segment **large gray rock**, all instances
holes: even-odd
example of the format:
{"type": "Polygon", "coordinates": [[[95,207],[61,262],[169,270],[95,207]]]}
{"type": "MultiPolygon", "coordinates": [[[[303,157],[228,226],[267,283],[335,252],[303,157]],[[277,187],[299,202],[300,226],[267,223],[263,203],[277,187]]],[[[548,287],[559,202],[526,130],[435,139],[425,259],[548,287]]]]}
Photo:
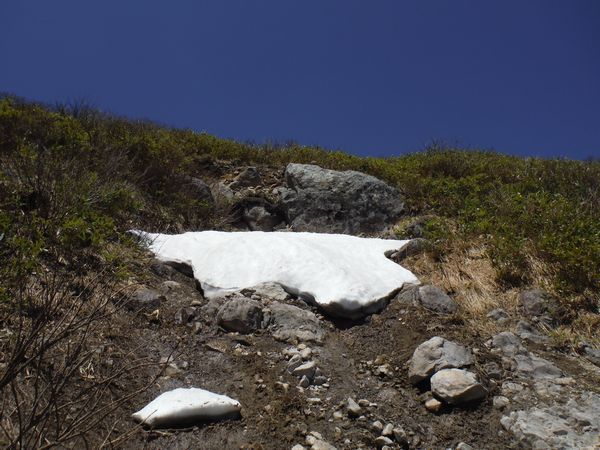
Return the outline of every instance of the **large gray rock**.
{"type": "Polygon", "coordinates": [[[433,375],[437,371],[448,368],[458,368],[468,366],[474,363],[472,354],[466,347],[438,336],[436,336],[418,346],[413,355],[409,367],[409,382],[413,384],[417,384],[433,375]]]}
{"type": "Polygon", "coordinates": [[[288,164],[285,173],[287,188],[280,188],[281,199],[288,221],[296,231],[303,231],[353,234],[363,232],[381,231],[401,215],[403,208],[403,199],[397,190],[375,177],[354,171],[337,171],[325,169],[315,165],[299,164],[288,164]]]}
{"type": "Polygon", "coordinates": [[[261,304],[254,300],[239,296],[226,300],[217,313],[217,324],[229,331],[235,331],[241,333],[249,333],[260,328],[263,320],[263,314],[261,304]]]}
{"type": "Polygon", "coordinates": [[[485,397],[487,393],[486,389],[478,382],[474,374],[468,371],[460,369],[444,369],[435,373],[431,378],[431,389],[433,394],[450,404],[459,404],[481,399],[485,397]]]}
{"type": "Polygon", "coordinates": [[[454,300],[440,289],[434,286],[427,285],[425,286],[421,286],[418,291],[420,303],[426,308],[432,311],[442,314],[451,314],[457,311],[458,308],[454,300]]]}
{"type": "Polygon", "coordinates": [[[513,434],[520,444],[527,448],[548,449],[591,449],[596,447],[600,441],[600,395],[585,391],[578,399],[571,399],[564,405],[556,404],[549,407],[534,407],[527,410],[514,411],[501,419],[502,426],[508,431],[513,434]]]}
{"type": "Polygon", "coordinates": [[[322,327],[321,323],[314,313],[295,306],[276,302],[269,304],[268,310],[265,310],[266,315],[265,320],[267,322],[269,330],[275,339],[291,343],[305,342],[305,341],[321,343],[325,335],[325,331],[322,327]]]}

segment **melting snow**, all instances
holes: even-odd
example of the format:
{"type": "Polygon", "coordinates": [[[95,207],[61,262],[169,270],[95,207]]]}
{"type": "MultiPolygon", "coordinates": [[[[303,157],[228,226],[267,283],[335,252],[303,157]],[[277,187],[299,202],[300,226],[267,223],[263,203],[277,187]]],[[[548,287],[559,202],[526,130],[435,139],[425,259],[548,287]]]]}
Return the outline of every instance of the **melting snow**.
{"type": "Polygon", "coordinates": [[[151,427],[179,426],[200,420],[215,420],[239,413],[241,407],[239,402],[228,397],[197,388],[179,388],[164,393],[160,395],[142,409],[132,415],[134,419],[151,427]]]}
{"type": "Polygon", "coordinates": [[[190,265],[207,298],[211,298],[267,282],[279,283],[289,292],[317,304],[331,313],[349,317],[356,317],[379,310],[384,302],[406,283],[419,284],[418,279],[408,270],[386,258],[385,253],[402,248],[408,241],[356,237],[348,235],[331,234],[281,232],[220,232],[214,231],[192,232],[177,235],[155,234],[134,231],[133,233],[144,239],[153,253],[162,261],[190,265]]]}

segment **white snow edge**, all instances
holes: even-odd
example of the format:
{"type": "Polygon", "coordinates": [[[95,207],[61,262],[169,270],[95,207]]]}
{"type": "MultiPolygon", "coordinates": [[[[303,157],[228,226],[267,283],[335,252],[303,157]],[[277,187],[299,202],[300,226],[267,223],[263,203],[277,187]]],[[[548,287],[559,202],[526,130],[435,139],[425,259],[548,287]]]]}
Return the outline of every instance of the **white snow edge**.
{"type": "Polygon", "coordinates": [[[134,230],[132,234],[137,235],[161,261],[173,264],[183,264],[191,267],[195,278],[199,281],[206,297],[213,298],[268,282],[278,283],[287,291],[316,304],[333,314],[349,317],[358,317],[376,311],[406,284],[420,285],[418,278],[408,270],[388,259],[385,254],[403,248],[409,241],[357,237],[348,235],[295,232],[223,232],[213,231],[191,232],[174,235],[148,233],[134,230]]]}
{"type": "Polygon", "coordinates": [[[158,427],[179,426],[202,420],[215,420],[240,414],[241,406],[239,402],[227,396],[218,394],[200,388],[177,388],[160,395],[142,409],[131,416],[137,421],[152,428],[158,427]]]}

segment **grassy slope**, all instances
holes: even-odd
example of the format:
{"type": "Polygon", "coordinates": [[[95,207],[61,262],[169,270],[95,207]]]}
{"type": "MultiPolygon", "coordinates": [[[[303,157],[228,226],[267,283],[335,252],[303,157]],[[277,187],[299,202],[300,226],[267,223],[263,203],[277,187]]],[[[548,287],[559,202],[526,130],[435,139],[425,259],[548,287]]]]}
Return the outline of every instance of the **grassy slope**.
{"type": "Polygon", "coordinates": [[[543,261],[552,280],[552,288],[566,301],[576,301],[577,306],[595,307],[600,286],[600,238],[599,203],[600,163],[511,157],[495,153],[432,148],[426,151],[389,159],[365,158],[299,146],[271,148],[246,145],[202,134],[107,116],[87,108],[62,108],[52,111],[42,106],[7,98],[0,101],[0,233],[4,236],[0,244],[3,259],[12,261],[1,273],[4,278],[18,278],[31,269],[40,259],[79,258],[82,252],[106,250],[105,242],[120,242],[123,238],[122,232],[133,225],[164,229],[176,224],[179,229],[201,229],[214,225],[214,212],[185,191],[186,177],[199,174],[210,159],[232,160],[235,165],[264,164],[283,167],[288,162],[312,162],[328,168],[360,170],[377,176],[397,186],[405,193],[410,214],[433,214],[425,229],[439,256],[457,244],[478,240],[484,243],[494,264],[499,282],[509,286],[535,283],[531,261],[543,261]]]}

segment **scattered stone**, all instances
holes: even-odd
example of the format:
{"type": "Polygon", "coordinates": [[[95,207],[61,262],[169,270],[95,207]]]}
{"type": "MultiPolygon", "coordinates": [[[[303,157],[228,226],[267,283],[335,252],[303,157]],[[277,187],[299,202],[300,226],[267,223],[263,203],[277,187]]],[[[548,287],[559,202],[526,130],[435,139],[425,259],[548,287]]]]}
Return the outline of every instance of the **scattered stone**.
{"type": "Polygon", "coordinates": [[[584,392],[576,399],[569,399],[565,405],[555,404],[548,407],[534,407],[527,410],[514,411],[500,420],[504,429],[514,434],[521,445],[540,449],[545,448],[575,449],[594,448],[598,444],[600,436],[600,395],[590,392],[584,392]]]}
{"type": "Polygon", "coordinates": [[[379,449],[385,446],[392,446],[394,443],[391,439],[385,436],[380,436],[375,439],[375,443],[379,449]]]}
{"type": "Polygon", "coordinates": [[[510,401],[507,397],[503,396],[495,396],[493,399],[493,406],[498,409],[502,409],[506,407],[510,402],[510,401]]]}
{"type": "Polygon", "coordinates": [[[393,429],[393,434],[394,438],[398,444],[403,445],[408,442],[408,440],[407,435],[405,431],[402,427],[398,427],[393,429]]]}
{"type": "Polygon", "coordinates": [[[284,208],[288,221],[296,231],[326,232],[333,233],[356,234],[361,232],[380,231],[401,215],[403,208],[403,199],[398,191],[375,177],[354,171],[336,171],[325,169],[315,165],[301,164],[288,164],[285,173],[287,188],[279,189],[281,202],[284,208]]]}
{"type": "Polygon", "coordinates": [[[532,317],[533,316],[541,316],[547,314],[553,315],[557,308],[557,302],[545,291],[538,289],[522,291],[519,295],[519,303],[525,315],[532,317]]]}
{"type": "Polygon", "coordinates": [[[310,379],[305,375],[303,375],[299,383],[299,386],[303,388],[308,388],[310,385],[310,379]]]}
{"type": "Polygon", "coordinates": [[[232,189],[237,189],[245,187],[250,187],[259,186],[262,182],[259,169],[255,167],[248,167],[240,172],[235,179],[229,186],[232,189]]]}
{"type": "Polygon", "coordinates": [[[341,420],[343,417],[343,413],[340,411],[335,411],[333,414],[333,418],[336,420],[341,420]]]}
{"type": "Polygon", "coordinates": [[[516,363],[516,370],[524,375],[539,379],[549,379],[558,378],[563,376],[563,372],[550,362],[544,359],[530,353],[525,355],[516,355],[514,359],[516,363]]]}
{"type": "Polygon", "coordinates": [[[377,420],[371,424],[371,427],[376,433],[381,434],[381,433],[383,429],[383,425],[381,421],[377,420]]]}
{"type": "Polygon", "coordinates": [[[474,450],[473,447],[463,442],[461,442],[456,446],[456,450],[474,450]]]}
{"type": "Polygon", "coordinates": [[[198,312],[196,308],[192,307],[185,307],[178,310],[175,315],[174,320],[177,325],[182,325],[191,326],[192,324],[198,316],[198,312]]]}
{"type": "Polygon", "coordinates": [[[434,398],[429,398],[425,403],[425,407],[428,411],[433,412],[438,412],[442,406],[442,403],[438,400],[434,398]]]}
{"type": "Polygon", "coordinates": [[[291,449],[292,450],[306,450],[306,447],[303,446],[299,444],[294,445],[291,449]]]}
{"type": "Polygon", "coordinates": [[[316,363],[313,361],[309,361],[293,369],[292,374],[298,377],[302,377],[304,376],[308,378],[308,379],[312,379],[313,376],[316,368],[316,363]]]}
{"type": "Polygon", "coordinates": [[[254,300],[239,296],[235,296],[224,303],[219,310],[217,314],[217,321],[218,325],[229,331],[233,331],[246,334],[261,328],[263,317],[263,312],[260,303],[254,300]]]}
{"type": "Polygon", "coordinates": [[[541,335],[529,322],[521,320],[518,323],[516,327],[516,333],[523,339],[536,343],[546,343],[551,340],[546,336],[541,335]]]}
{"type": "Polygon", "coordinates": [[[393,373],[394,374],[393,370],[389,364],[383,364],[383,365],[376,367],[374,371],[375,375],[383,377],[393,377],[393,373]]]}
{"type": "Polygon", "coordinates": [[[583,351],[584,355],[589,361],[598,366],[600,366],[600,349],[596,349],[584,343],[583,347],[583,351]]]}
{"type": "Polygon", "coordinates": [[[440,289],[434,286],[429,285],[425,286],[421,286],[418,290],[420,303],[427,309],[442,314],[451,314],[456,312],[458,308],[454,300],[440,289]]]}
{"type": "Polygon", "coordinates": [[[500,309],[495,309],[491,311],[487,314],[487,317],[495,321],[499,324],[502,324],[507,322],[511,319],[507,312],[503,309],[499,308],[500,309]]]}
{"type": "Polygon", "coordinates": [[[156,260],[151,263],[150,268],[155,274],[161,277],[166,278],[171,278],[178,272],[172,266],[160,261],[156,260]]]}
{"type": "Polygon", "coordinates": [[[274,338],[281,341],[293,343],[300,342],[311,342],[322,343],[325,335],[325,331],[316,315],[310,311],[291,305],[274,302],[269,305],[268,312],[265,309],[265,313],[268,317],[268,327],[274,338]]]}
{"type": "Polygon", "coordinates": [[[167,291],[172,291],[181,288],[181,284],[175,281],[169,280],[167,280],[160,284],[162,288],[167,291]]]}
{"type": "Polygon", "coordinates": [[[352,398],[348,398],[347,403],[347,410],[349,415],[353,417],[357,417],[361,415],[362,411],[362,409],[352,398]]]}
{"type": "Polygon", "coordinates": [[[231,188],[221,181],[211,186],[211,192],[215,200],[226,203],[231,203],[235,197],[235,192],[231,188]]]}
{"type": "Polygon", "coordinates": [[[527,351],[521,342],[520,338],[511,332],[502,332],[492,337],[491,344],[492,348],[496,349],[506,356],[514,356],[518,354],[522,354],[527,353],[527,351]]]}
{"type": "Polygon", "coordinates": [[[214,198],[212,194],[211,190],[208,184],[200,178],[192,177],[188,185],[188,192],[197,200],[204,202],[208,205],[214,205],[214,198]]]}
{"type": "Polygon", "coordinates": [[[451,368],[453,369],[444,369],[437,372],[431,377],[431,389],[433,394],[450,404],[458,404],[478,400],[485,397],[487,393],[486,389],[477,381],[474,374],[466,370],[451,368]]]}
{"type": "Polygon", "coordinates": [[[303,361],[299,354],[297,354],[292,356],[288,362],[287,367],[288,372],[291,373],[298,367],[303,364],[303,361]]]}
{"type": "Polygon", "coordinates": [[[388,436],[388,437],[393,435],[393,431],[394,427],[393,424],[388,423],[383,429],[380,433],[384,436],[388,436]]]}
{"type": "Polygon", "coordinates": [[[142,310],[147,311],[152,311],[159,308],[162,301],[166,301],[165,297],[155,290],[142,285],[136,289],[130,296],[126,302],[126,306],[129,310],[138,311],[142,310]]]}
{"type": "Polygon", "coordinates": [[[484,369],[488,378],[491,379],[498,380],[502,379],[502,369],[494,362],[489,362],[484,365],[484,369]]]}
{"type": "Polygon", "coordinates": [[[416,238],[408,241],[406,245],[396,252],[391,255],[391,259],[398,263],[402,262],[405,258],[422,253],[427,247],[428,241],[422,238],[416,238]]]}
{"type": "Polygon", "coordinates": [[[371,403],[369,400],[365,399],[359,399],[358,401],[358,405],[362,407],[368,407],[372,404],[371,403]]]}
{"type": "Polygon", "coordinates": [[[253,295],[258,295],[262,299],[267,299],[276,301],[281,302],[285,301],[291,297],[283,288],[279,283],[269,282],[264,282],[266,283],[261,283],[250,288],[241,289],[240,293],[245,296],[250,297],[253,295]]]}
{"type": "Polygon", "coordinates": [[[427,379],[436,372],[442,369],[451,368],[459,368],[471,365],[474,361],[471,353],[467,348],[452,341],[447,340],[439,336],[435,336],[418,346],[413,355],[410,363],[408,375],[411,384],[417,384],[427,379]]]}
{"type": "Polygon", "coordinates": [[[277,214],[270,211],[266,206],[260,205],[251,205],[245,209],[241,217],[251,231],[273,231],[275,227],[282,223],[283,219],[277,214]]]}
{"type": "Polygon", "coordinates": [[[303,358],[301,359],[307,360],[311,358],[312,354],[312,349],[307,347],[308,348],[305,348],[300,351],[300,356],[303,358]]]}
{"type": "Polygon", "coordinates": [[[313,384],[317,386],[321,386],[326,384],[328,380],[327,379],[325,376],[315,376],[313,380],[313,384]]]}

